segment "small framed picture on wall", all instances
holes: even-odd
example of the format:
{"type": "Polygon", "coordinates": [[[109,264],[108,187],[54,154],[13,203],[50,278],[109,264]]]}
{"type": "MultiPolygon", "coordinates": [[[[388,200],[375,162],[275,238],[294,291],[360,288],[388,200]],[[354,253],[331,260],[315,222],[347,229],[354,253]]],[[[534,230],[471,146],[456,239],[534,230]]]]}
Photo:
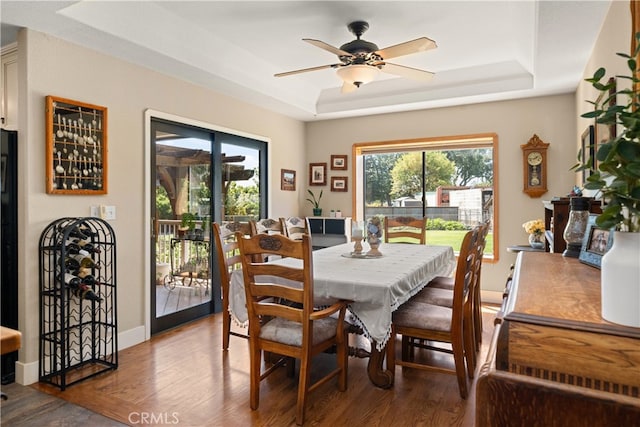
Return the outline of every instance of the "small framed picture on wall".
{"type": "Polygon", "coordinates": [[[331,180],[331,191],[340,192],[346,192],[347,190],[347,183],[348,177],[332,177],[331,180]]]}
{"type": "Polygon", "coordinates": [[[347,170],[347,155],[331,155],[331,170],[347,170]]]}
{"type": "Polygon", "coordinates": [[[327,163],[309,163],[309,186],[319,186],[326,185],[326,181],[327,163]]]}
{"type": "Polygon", "coordinates": [[[281,190],[286,191],[296,191],[296,171],[292,170],[281,169],[281,190]]]}

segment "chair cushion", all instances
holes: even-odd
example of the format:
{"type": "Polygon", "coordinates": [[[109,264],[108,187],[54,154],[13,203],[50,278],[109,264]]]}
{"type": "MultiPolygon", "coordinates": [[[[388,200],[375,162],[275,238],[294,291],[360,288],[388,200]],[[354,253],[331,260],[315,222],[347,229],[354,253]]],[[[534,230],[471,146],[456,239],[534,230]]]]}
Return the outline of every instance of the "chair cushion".
{"type": "Polygon", "coordinates": [[[453,277],[449,277],[439,276],[430,281],[426,286],[428,287],[435,288],[450,289],[451,291],[454,287],[454,279],[453,277]]]}
{"type": "Polygon", "coordinates": [[[421,302],[423,303],[432,304],[452,308],[453,306],[453,290],[438,288],[425,287],[419,292],[411,298],[411,301],[421,302]]]}
{"type": "MultiPolygon", "coordinates": [[[[260,338],[267,340],[300,347],[302,346],[302,324],[300,323],[280,318],[274,318],[261,327],[260,338]]],[[[336,335],[337,319],[329,317],[313,321],[313,345],[331,338],[336,335]]]]}
{"type": "Polygon", "coordinates": [[[412,301],[409,301],[398,308],[393,314],[393,325],[400,327],[416,328],[446,332],[450,332],[451,328],[451,322],[453,311],[451,308],[430,304],[412,301]]]}

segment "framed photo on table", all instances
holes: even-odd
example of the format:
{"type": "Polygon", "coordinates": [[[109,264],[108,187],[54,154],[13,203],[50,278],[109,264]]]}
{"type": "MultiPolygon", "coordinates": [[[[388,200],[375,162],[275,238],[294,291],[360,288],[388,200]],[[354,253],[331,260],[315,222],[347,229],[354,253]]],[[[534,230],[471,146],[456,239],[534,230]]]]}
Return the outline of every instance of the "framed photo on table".
{"type": "Polygon", "coordinates": [[[589,217],[588,222],[579,257],[580,262],[590,265],[600,269],[602,256],[611,248],[613,241],[614,229],[604,229],[597,226],[595,220],[598,215],[592,214],[589,217]]]}
{"type": "Polygon", "coordinates": [[[281,169],[281,190],[286,191],[296,191],[296,171],[292,170],[281,169]]]}
{"type": "Polygon", "coordinates": [[[331,191],[338,192],[346,192],[347,190],[347,183],[348,177],[332,177],[331,180],[331,191]]]}
{"type": "Polygon", "coordinates": [[[321,186],[326,185],[327,180],[326,182],[327,163],[309,163],[309,186],[321,186]]]}
{"type": "Polygon", "coordinates": [[[347,170],[347,155],[331,155],[331,170],[347,170]]]}

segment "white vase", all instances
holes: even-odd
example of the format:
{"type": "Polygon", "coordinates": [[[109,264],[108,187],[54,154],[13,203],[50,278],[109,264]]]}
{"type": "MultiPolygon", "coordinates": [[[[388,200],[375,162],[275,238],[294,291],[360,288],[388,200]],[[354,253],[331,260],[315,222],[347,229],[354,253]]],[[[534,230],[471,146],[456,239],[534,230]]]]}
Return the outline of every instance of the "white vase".
{"type": "Polygon", "coordinates": [[[633,233],[615,231],[614,235],[613,244],[610,250],[602,257],[601,266],[602,317],[606,320],[618,324],[635,327],[640,327],[640,232],[633,233]]]}

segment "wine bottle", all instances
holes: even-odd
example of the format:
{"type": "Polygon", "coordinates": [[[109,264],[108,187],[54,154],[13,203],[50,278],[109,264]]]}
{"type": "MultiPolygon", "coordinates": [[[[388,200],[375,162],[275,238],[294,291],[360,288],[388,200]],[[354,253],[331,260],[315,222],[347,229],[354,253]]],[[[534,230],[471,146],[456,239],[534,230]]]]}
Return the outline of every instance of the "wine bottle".
{"type": "Polygon", "coordinates": [[[72,228],[71,228],[68,235],[71,237],[76,238],[83,240],[88,240],[89,238],[87,235],[80,231],[80,230],[77,226],[72,228]]]}
{"type": "Polygon", "coordinates": [[[82,279],[74,275],[69,273],[64,273],[63,280],[65,284],[72,292],[72,294],[80,299],[85,299],[95,301],[102,301],[102,298],[95,293],[88,283],[96,284],[96,282],[93,276],[86,276],[82,279]]]}
{"type": "Polygon", "coordinates": [[[65,260],[65,270],[69,272],[76,272],[80,267],[80,262],[78,261],[74,258],[70,257],[66,257],[65,260]]]}
{"type": "Polygon", "coordinates": [[[81,249],[82,249],[90,253],[99,253],[101,252],[98,246],[94,244],[87,240],[81,239],[74,237],[67,240],[67,247],[70,245],[74,245],[81,249]]]}
{"type": "Polygon", "coordinates": [[[78,254],[81,249],[79,245],[75,243],[67,243],[65,246],[65,251],[69,254],[78,254]]]}
{"type": "Polygon", "coordinates": [[[76,260],[79,264],[79,268],[101,268],[91,257],[87,251],[81,249],[78,254],[71,254],[69,258],[76,260]]]}
{"type": "Polygon", "coordinates": [[[82,282],[77,289],[73,290],[73,294],[77,297],[81,299],[85,299],[93,301],[102,301],[102,298],[95,293],[92,288],[82,282]]]}
{"type": "Polygon", "coordinates": [[[77,289],[81,286],[82,280],[78,277],[72,274],[68,273],[64,273],[62,280],[66,286],[70,288],[71,289],[77,289]]]}

